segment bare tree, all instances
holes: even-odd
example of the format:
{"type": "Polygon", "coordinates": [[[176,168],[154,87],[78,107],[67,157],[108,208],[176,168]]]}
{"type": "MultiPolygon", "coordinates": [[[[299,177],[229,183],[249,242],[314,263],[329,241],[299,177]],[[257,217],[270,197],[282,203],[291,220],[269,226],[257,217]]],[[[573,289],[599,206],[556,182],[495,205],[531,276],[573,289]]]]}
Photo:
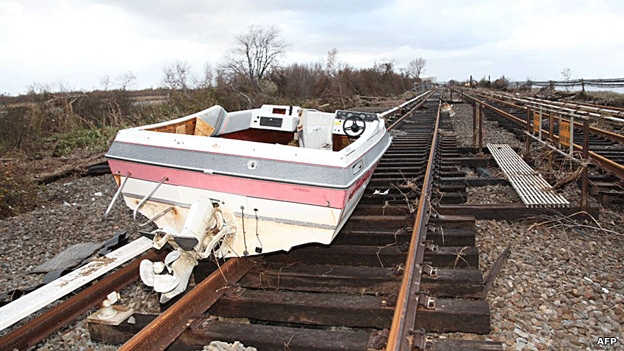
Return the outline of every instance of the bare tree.
{"type": "MultiPolygon", "coordinates": [[[[566,83],[569,82],[572,76],[572,72],[570,68],[568,67],[567,67],[563,69],[561,73],[564,78],[566,83]]],[[[565,85],[567,86],[565,87],[566,91],[570,91],[571,90],[570,86],[565,85]]]]}
{"type": "Polygon", "coordinates": [[[334,47],[332,50],[328,51],[326,67],[326,70],[328,74],[333,75],[336,73],[337,69],[337,49],[334,47]]]}
{"type": "Polygon", "coordinates": [[[425,70],[426,61],[424,58],[420,57],[418,58],[413,60],[408,64],[407,71],[409,76],[415,78],[420,78],[421,73],[425,70]]]}
{"type": "Polygon", "coordinates": [[[374,62],[374,70],[381,74],[385,76],[394,73],[395,64],[395,60],[390,60],[379,63],[374,62]]]}
{"type": "Polygon", "coordinates": [[[202,79],[197,82],[197,86],[201,88],[206,88],[212,86],[212,85],[214,78],[214,74],[212,65],[208,62],[206,62],[204,66],[204,72],[202,79]]]}
{"type": "Polygon", "coordinates": [[[281,36],[279,30],[275,27],[265,28],[258,26],[252,26],[248,31],[236,37],[237,44],[227,57],[223,68],[231,73],[247,77],[255,86],[263,79],[270,68],[276,66],[280,57],[284,55],[288,46],[281,36]]]}
{"type": "Polygon", "coordinates": [[[104,91],[106,91],[110,88],[111,84],[111,80],[110,75],[107,75],[107,74],[100,77],[100,85],[104,91]]]}
{"type": "Polygon", "coordinates": [[[120,90],[126,90],[130,88],[135,84],[136,80],[137,79],[135,74],[131,71],[127,71],[127,72],[119,74],[115,79],[120,90]]]}
{"type": "Polygon", "coordinates": [[[572,72],[570,68],[567,67],[563,69],[561,73],[564,78],[566,82],[569,81],[572,75],[572,72]]]}
{"type": "Polygon", "coordinates": [[[168,88],[174,90],[187,90],[189,87],[189,80],[193,78],[191,78],[191,67],[189,63],[181,61],[176,61],[176,62],[163,68],[163,85],[168,88]]]}

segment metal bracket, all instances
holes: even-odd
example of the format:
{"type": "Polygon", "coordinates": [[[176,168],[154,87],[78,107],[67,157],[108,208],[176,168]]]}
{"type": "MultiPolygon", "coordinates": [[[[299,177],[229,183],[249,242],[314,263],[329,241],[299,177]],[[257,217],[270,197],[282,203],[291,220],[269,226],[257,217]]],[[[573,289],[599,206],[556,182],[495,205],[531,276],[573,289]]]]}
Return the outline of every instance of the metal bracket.
{"type": "Polygon", "coordinates": [[[382,300],[382,304],[387,307],[395,307],[398,300],[398,296],[395,294],[390,294],[382,300]]]}
{"type": "Polygon", "coordinates": [[[382,350],[386,347],[389,337],[389,329],[384,329],[380,331],[373,331],[370,335],[367,345],[367,350],[382,350]]]}
{"type": "Polygon", "coordinates": [[[441,231],[441,227],[433,225],[429,225],[428,228],[432,233],[440,233],[441,231]]]}
{"type": "Polygon", "coordinates": [[[438,276],[437,272],[438,272],[436,267],[433,267],[429,264],[423,264],[422,269],[422,275],[426,275],[433,278],[437,278],[438,276]]]}
{"type": "Polygon", "coordinates": [[[137,214],[139,210],[160,187],[163,183],[169,180],[168,177],[163,177],[153,190],[141,200],[135,208],[133,212],[133,218],[134,222],[140,229],[145,227],[157,219],[161,217],[173,209],[173,206],[166,209],[151,219],[146,222],[141,224],[137,222],[137,214]]]}
{"type": "Polygon", "coordinates": [[[424,351],[431,348],[431,343],[425,335],[426,332],[424,328],[420,328],[416,330],[412,330],[409,332],[411,340],[411,350],[424,351]]]}
{"type": "Polygon", "coordinates": [[[509,257],[511,253],[511,245],[509,245],[500,255],[495,262],[487,276],[486,276],[484,284],[484,288],[482,298],[486,298],[489,291],[490,290],[494,280],[502,268],[502,267],[509,257]]]}
{"type": "Polygon", "coordinates": [[[128,172],[128,173],[116,192],[103,216],[102,220],[106,219],[110,212],[114,204],[121,193],[128,180],[130,176],[130,172],[128,172]]]}
{"type": "Polygon", "coordinates": [[[439,246],[435,244],[431,241],[425,241],[425,250],[431,251],[433,252],[438,251],[439,246]]]}
{"type": "Polygon", "coordinates": [[[424,307],[424,309],[431,310],[435,310],[436,306],[436,299],[435,297],[431,297],[430,298],[428,290],[423,292],[419,292],[418,295],[418,305],[424,307]]]}

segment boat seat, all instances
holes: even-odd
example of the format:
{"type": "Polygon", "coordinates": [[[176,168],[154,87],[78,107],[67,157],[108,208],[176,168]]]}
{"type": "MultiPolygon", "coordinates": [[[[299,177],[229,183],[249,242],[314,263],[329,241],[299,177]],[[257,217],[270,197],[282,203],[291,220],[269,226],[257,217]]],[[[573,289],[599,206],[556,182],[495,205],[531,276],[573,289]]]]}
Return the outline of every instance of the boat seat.
{"type": "Polygon", "coordinates": [[[333,134],[332,132],[334,120],[334,114],[320,112],[313,110],[303,110],[300,122],[299,143],[300,147],[316,149],[323,149],[332,150],[333,146],[333,134]]]}
{"type": "Polygon", "coordinates": [[[223,123],[227,114],[226,110],[220,106],[216,105],[212,107],[202,111],[196,114],[197,125],[196,126],[195,135],[212,136],[219,135],[219,131],[221,130],[223,123]]]}

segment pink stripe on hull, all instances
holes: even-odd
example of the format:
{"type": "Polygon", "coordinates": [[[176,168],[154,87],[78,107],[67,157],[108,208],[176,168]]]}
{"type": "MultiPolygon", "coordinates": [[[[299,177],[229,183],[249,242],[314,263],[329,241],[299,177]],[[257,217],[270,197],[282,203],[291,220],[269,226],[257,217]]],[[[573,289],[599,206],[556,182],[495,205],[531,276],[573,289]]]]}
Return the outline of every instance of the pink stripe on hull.
{"type": "Polygon", "coordinates": [[[280,201],[284,201],[328,207],[339,209],[344,209],[346,202],[346,195],[349,190],[342,190],[283,183],[202,173],[148,165],[116,160],[109,160],[109,165],[113,174],[119,174],[123,176],[130,173],[132,178],[155,182],[159,182],[164,176],[169,179],[165,184],[203,189],[213,191],[280,201]]]}

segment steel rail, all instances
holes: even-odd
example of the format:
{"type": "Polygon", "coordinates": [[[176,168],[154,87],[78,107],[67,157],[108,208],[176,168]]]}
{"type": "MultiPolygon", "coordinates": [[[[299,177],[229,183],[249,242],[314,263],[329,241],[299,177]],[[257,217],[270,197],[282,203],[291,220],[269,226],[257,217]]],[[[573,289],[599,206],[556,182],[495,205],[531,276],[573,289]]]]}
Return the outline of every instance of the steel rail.
{"type": "MultiPolygon", "coordinates": [[[[420,102],[416,105],[414,107],[393,123],[386,129],[389,131],[396,127],[397,125],[409,116],[417,109],[421,107],[427,100],[430,97],[438,90],[436,89],[432,89],[434,90],[429,91],[427,96],[424,97],[421,102],[420,102]]],[[[420,95],[423,96],[424,94],[420,95]]]]}
{"type": "Polygon", "coordinates": [[[397,112],[401,109],[408,106],[416,101],[428,93],[432,92],[434,90],[429,90],[417,96],[410,100],[405,102],[398,106],[382,112],[378,114],[382,118],[386,118],[386,116],[392,115],[397,112]]]}
{"type": "MultiPolygon", "coordinates": [[[[188,326],[189,321],[194,317],[202,314],[229,290],[231,286],[239,280],[251,269],[255,266],[256,262],[248,258],[233,258],[228,261],[179,300],[118,349],[122,351],[153,350],[164,350],[180,336],[188,326]]],[[[421,95],[401,105],[401,107],[409,105],[427,94],[421,95]]],[[[409,113],[420,106],[434,92],[432,91],[413,109],[409,113]]]]}
{"type": "Polygon", "coordinates": [[[109,293],[120,290],[138,279],[140,261],[144,259],[155,260],[164,260],[165,252],[150,251],[145,255],[96,283],[43,314],[0,338],[0,350],[27,350],[58,330],[77,319],[81,315],[104,300],[109,293]]]}
{"type": "MultiPolygon", "coordinates": [[[[605,106],[595,105],[589,105],[582,103],[573,102],[551,101],[543,99],[530,97],[526,97],[527,100],[550,104],[558,106],[570,108],[597,114],[606,117],[605,115],[624,117],[624,111],[620,110],[612,109],[605,106]]],[[[624,120],[617,118],[612,119],[612,121],[622,123],[624,120]]]]}
{"type": "MultiPolygon", "coordinates": [[[[590,150],[589,153],[590,162],[595,165],[615,174],[620,179],[624,179],[624,166],[606,158],[590,150]]],[[[526,128],[527,121],[516,117],[504,111],[486,103],[470,95],[464,94],[464,96],[472,100],[481,104],[485,107],[506,118],[526,128]]],[[[573,143],[574,150],[582,151],[582,146],[573,143]]],[[[552,135],[551,138],[554,142],[559,140],[558,135],[552,135]]],[[[546,135],[550,135],[548,131],[543,131],[546,135]]]]}
{"type": "Polygon", "coordinates": [[[413,332],[418,304],[418,298],[417,294],[420,290],[422,270],[422,264],[424,256],[424,244],[427,224],[430,212],[430,200],[434,165],[440,120],[440,100],[438,107],[426,172],[420,196],[419,203],[409,247],[405,268],[389,335],[386,351],[407,351],[412,350],[409,334],[413,332]]]}
{"type": "Polygon", "coordinates": [[[118,349],[122,351],[137,350],[151,351],[158,350],[164,350],[180,336],[188,326],[190,319],[203,313],[228,291],[230,287],[243,277],[257,263],[249,258],[231,258],[208,277],[198,284],[189,292],[155,319],[118,349]]]}
{"type": "MultiPolygon", "coordinates": [[[[554,104],[535,102],[531,100],[514,97],[507,97],[501,94],[498,95],[498,97],[508,98],[514,101],[520,102],[527,105],[519,105],[497,98],[496,94],[491,93],[491,94],[474,93],[482,98],[486,98],[515,108],[521,108],[526,110],[527,106],[534,108],[540,108],[544,111],[558,114],[571,115],[575,117],[586,117],[588,116],[604,118],[609,118],[599,114],[582,111],[573,110],[565,107],[561,107],[554,104]]],[[[624,143],[624,135],[608,131],[600,128],[590,127],[590,132],[604,137],[618,143],[624,143]]],[[[575,121],[575,127],[582,128],[582,124],[575,121]]]]}

